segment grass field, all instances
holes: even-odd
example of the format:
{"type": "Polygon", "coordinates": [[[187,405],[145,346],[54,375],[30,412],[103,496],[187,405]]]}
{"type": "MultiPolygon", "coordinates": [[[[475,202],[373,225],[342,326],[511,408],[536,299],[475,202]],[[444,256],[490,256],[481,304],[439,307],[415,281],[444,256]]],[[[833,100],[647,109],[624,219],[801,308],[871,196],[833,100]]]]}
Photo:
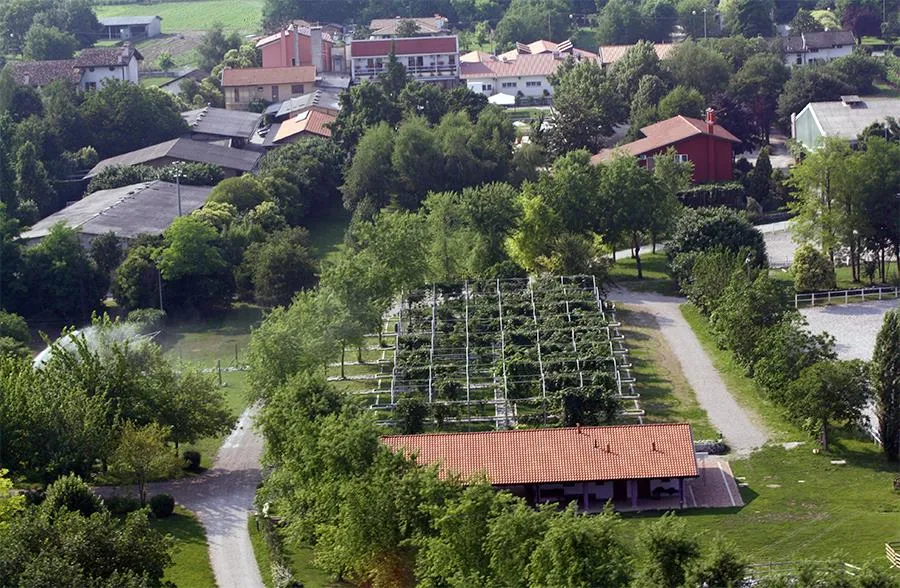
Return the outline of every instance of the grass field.
{"type": "Polygon", "coordinates": [[[202,527],[193,514],[181,507],[177,507],[173,515],[164,519],[153,519],[152,526],[159,532],[171,535],[175,540],[176,544],[172,553],[173,565],[166,570],[164,581],[172,582],[176,587],[195,588],[215,588],[216,585],[209,560],[205,534],[202,527]]]}
{"type": "Polygon", "coordinates": [[[171,358],[203,368],[215,368],[217,361],[221,361],[222,368],[245,363],[251,328],[261,323],[263,313],[259,307],[245,304],[237,304],[229,312],[202,320],[181,323],[166,327],[157,341],[171,358]]]}
{"type": "Polygon", "coordinates": [[[714,439],[718,434],[709,421],[707,414],[698,403],[694,393],[681,370],[680,364],[660,332],[659,327],[652,315],[624,306],[617,306],[617,317],[624,325],[620,330],[624,336],[636,379],[635,388],[640,395],[640,407],[646,411],[644,422],[690,422],[696,439],[714,439]]]}
{"type": "MultiPolygon", "coordinates": [[[[289,545],[284,545],[288,566],[297,581],[306,588],[349,588],[349,584],[333,581],[329,575],[313,565],[314,553],[310,548],[292,549],[289,545]]],[[[257,528],[255,522],[251,519],[248,523],[251,541],[258,566],[260,570],[264,585],[268,588],[274,588],[274,582],[272,577],[271,562],[268,546],[263,535],[257,528]]]]}
{"type": "Polygon", "coordinates": [[[310,235],[310,243],[316,255],[320,259],[327,258],[329,254],[335,251],[344,240],[344,234],[351,221],[351,216],[345,209],[341,208],[333,211],[325,217],[312,221],[308,228],[310,235]]]}
{"type": "Polygon", "coordinates": [[[679,290],[669,274],[667,258],[664,253],[641,255],[643,280],[637,279],[637,271],[636,260],[629,256],[619,256],[610,268],[609,277],[613,283],[632,290],[644,292],[655,292],[661,294],[673,296],[679,295],[679,290]]]}
{"type": "Polygon", "coordinates": [[[216,23],[222,24],[225,28],[251,33],[261,28],[263,0],[192,0],[176,2],[160,2],[147,6],[131,4],[115,5],[99,5],[94,7],[98,18],[122,16],[145,15],[159,15],[162,19],[162,32],[167,33],[195,30],[208,30],[216,23]]]}

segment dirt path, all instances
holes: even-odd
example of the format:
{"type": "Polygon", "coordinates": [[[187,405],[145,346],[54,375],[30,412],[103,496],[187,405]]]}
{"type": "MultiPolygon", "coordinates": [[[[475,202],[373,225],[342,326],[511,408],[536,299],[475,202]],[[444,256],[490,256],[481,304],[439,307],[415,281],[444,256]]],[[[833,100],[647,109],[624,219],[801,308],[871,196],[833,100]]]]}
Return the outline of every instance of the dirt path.
{"type": "Polygon", "coordinates": [[[611,291],[610,299],[630,306],[653,315],[658,323],[660,331],[677,357],[682,371],[695,392],[697,400],[707,414],[713,426],[720,431],[733,452],[738,455],[745,455],[762,446],[768,439],[767,433],[754,422],[759,420],[738,404],[728,390],[711,360],[681,313],[679,306],[686,300],[654,294],[618,289],[611,291]]]}
{"type": "MultiPolygon", "coordinates": [[[[260,458],[262,451],[262,440],[252,428],[253,408],[248,408],[241,416],[236,427],[220,448],[214,466],[203,475],[170,482],[161,482],[148,485],[148,495],[164,492],[171,494],[179,504],[196,513],[206,532],[211,564],[218,588],[263,588],[263,584],[252,548],[248,528],[248,512],[252,507],[257,485],[261,479],[260,458]]],[[[103,495],[109,495],[120,489],[105,489],[97,489],[103,495]]],[[[130,487],[125,492],[134,493],[130,487]]]]}

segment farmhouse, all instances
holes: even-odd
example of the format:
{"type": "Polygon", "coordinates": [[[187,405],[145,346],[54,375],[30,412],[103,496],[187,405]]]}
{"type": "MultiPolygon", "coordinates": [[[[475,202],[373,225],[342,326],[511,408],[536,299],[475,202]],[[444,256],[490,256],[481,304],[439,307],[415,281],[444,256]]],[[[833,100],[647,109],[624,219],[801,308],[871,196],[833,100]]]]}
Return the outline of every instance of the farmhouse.
{"type": "Polygon", "coordinates": [[[851,31],[826,31],[818,32],[802,33],[798,35],[783,37],[781,47],[784,57],[784,63],[789,67],[819,62],[825,62],[850,55],[856,46],[856,39],[851,31]]]}
{"type": "Polygon", "coordinates": [[[460,75],[458,40],[456,36],[438,36],[434,37],[399,38],[386,40],[355,40],[351,43],[350,53],[351,78],[354,84],[373,79],[384,71],[392,53],[406,69],[407,75],[415,81],[432,83],[445,87],[451,87],[457,85],[460,75]]]}
{"type": "Polygon", "coordinates": [[[208,107],[187,111],[180,114],[191,130],[190,138],[197,141],[216,142],[227,147],[241,148],[250,141],[263,119],[262,114],[208,107]]]}
{"type": "Polygon", "coordinates": [[[494,486],[525,498],[532,504],[577,501],[583,510],[600,509],[609,501],[619,508],[633,510],[655,508],[654,498],[677,496],[683,508],[684,479],[699,476],[691,426],[687,423],[530,429],[461,433],[449,433],[385,436],[381,441],[394,450],[414,455],[420,464],[438,464],[441,476],[458,475],[465,482],[483,475],[494,486]]]}
{"type": "Polygon", "coordinates": [[[141,165],[160,167],[177,162],[190,162],[217,165],[224,170],[226,178],[254,171],[262,154],[254,151],[230,148],[218,144],[192,140],[187,138],[178,138],[103,160],[91,169],[85,177],[89,179],[107,168],[118,165],[126,166],[141,165]]]}
{"type": "Polygon", "coordinates": [[[318,72],[333,71],[332,52],[334,45],[333,39],[329,34],[323,33],[322,27],[313,26],[309,27],[301,26],[296,23],[292,23],[282,30],[258,40],[255,45],[257,50],[261,53],[263,68],[283,67],[309,65],[315,66],[318,72]]]}
{"type": "Polygon", "coordinates": [[[642,128],[645,138],[610,149],[604,149],[590,159],[592,163],[598,164],[610,159],[619,151],[638,157],[641,164],[653,169],[653,157],[663,153],[671,147],[676,150],[676,159],[680,161],[691,161],[694,167],[692,182],[699,183],[729,181],[733,179],[733,144],[741,141],[715,122],[715,111],[707,108],[705,121],[680,115],[642,128]]]}
{"type": "Polygon", "coordinates": [[[36,244],[48,234],[54,225],[61,222],[70,227],[78,230],[83,244],[88,245],[95,237],[112,231],[126,243],[141,234],[162,234],[179,214],[186,215],[201,207],[213,188],[204,186],[183,186],[157,180],[108,190],[97,191],[39,221],[19,237],[28,244],[36,244]]]}
{"type": "Polygon", "coordinates": [[[247,110],[251,102],[275,103],[310,92],[313,88],[316,81],[316,67],[311,65],[290,67],[225,69],[222,73],[222,88],[225,98],[226,108],[230,110],[247,110]]]}
{"type": "Polygon", "coordinates": [[[94,90],[110,79],[122,80],[137,84],[139,63],[144,58],[138,51],[127,43],[120,47],[86,48],[73,59],[63,60],[25,61],[11,63],[13,77],[17,84],[39,88],[57,80],[67,81],[75,85],[81,90],[94,90]]]}
{"type": "Polygon", "coordinates": [[[889,117],[900,120],[900,98],[885,98],[850,96],[842,96],[840,101],[820,102],[809,103],[798,113],[791,116],[791,136],[808,149],[817,149],[827,137],[837,137],[848,141],[854,145],[859,134],[867,127],[874,123],[883,122],[889,117]]]}
{"type": "Polygon", "coordinates": [[[160,35],[162,18],[158,16],[124,16],[122,17],[110,17],[98,19],[100,23],[105,29],[104,36],[109,40],[115,39],[128,40],[134,37],[141,37],[152,38],[160,35]]]}

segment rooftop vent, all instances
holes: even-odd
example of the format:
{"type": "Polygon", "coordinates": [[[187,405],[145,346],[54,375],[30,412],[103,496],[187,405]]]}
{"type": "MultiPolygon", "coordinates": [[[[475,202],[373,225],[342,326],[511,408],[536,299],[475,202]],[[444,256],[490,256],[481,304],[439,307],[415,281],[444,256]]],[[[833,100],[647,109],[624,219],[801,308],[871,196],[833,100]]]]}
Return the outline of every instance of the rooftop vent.
{"type": "Polygon", "coordinates": [[[861,99],[858,95],[844,95],[840,97],[842,103],[846,106],[852,108],[858,107],[863,103],[861,99]]]}

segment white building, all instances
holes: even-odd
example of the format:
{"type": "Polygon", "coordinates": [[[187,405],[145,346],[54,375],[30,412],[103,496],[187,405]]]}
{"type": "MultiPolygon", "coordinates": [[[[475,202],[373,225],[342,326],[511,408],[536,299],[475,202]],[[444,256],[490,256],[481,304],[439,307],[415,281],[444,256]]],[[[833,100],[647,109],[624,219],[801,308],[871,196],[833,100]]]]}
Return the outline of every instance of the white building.
{"type": "Polygon", "coordinates": [[[56,80],[63,80],[73,83],[81,90],[94,90],[110,79],[123,80],[134,84],[138,83],[139,62],[144,57],[126,42],[122,47],[89,48],[84,50],[73,59],[59,60],[11,62],[11,66],[14,80],[19,84],[38,88],[43,87],[56,80]]]}
{"type": "Polygon", "coordinates": [[[819,62],[825,62],[850,55],[856,46],[856,40],[851,31],[826,31],[822,32],[805,33],[781,38],[785,64],[789,67],[819,62]]]}
{"type": "Polygon", "coordinates": [[[440,37],[421,37],[388,39],[353,40],[350,47],[351,78],[353,83],[374,79],[385,71],[392,52],[406,69],[408,75],[415,81],[433,83],[447,87],[457,85],[460,75],[458,40],[456,36],[442,36],[440,37]]]}
{"type": "Polygon", "coordinates": [[[103,35],[109,40],[115,39],[128,40],[134,37],[141,37],[152,38],[161,35],[161,24],[162,18],[158,16],[125,16],[121,17],[114,17],[100,18],[98,20],[105,30],[103,35]]]}

